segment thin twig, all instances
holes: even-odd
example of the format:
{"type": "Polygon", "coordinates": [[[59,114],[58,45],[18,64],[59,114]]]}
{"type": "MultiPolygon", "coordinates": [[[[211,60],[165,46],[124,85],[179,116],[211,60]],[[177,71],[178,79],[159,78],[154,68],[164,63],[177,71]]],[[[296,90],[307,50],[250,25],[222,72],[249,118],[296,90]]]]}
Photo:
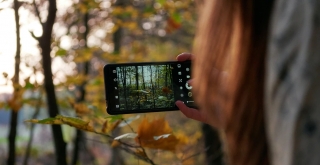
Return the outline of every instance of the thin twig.
{"type": "Polygon", "coordinates": [[[35,40],[39,41],[39,37],[35,36],[34,32],[30,31],[29,31],[31,35],[35,40]]]}
{"type": "MultiPolygon", "coordinates": [[[[120,141],[122,140],[117,140],[120,144],[133,148],[141,148],[141,146],[130,145],[130,144],[120,141]]],[[[104,134],[100,132],[92,132],[94,133],[105,136],[106,137],[112,140],[116,139],[115,138],[115,137],[112,136],[107,134],[104,134]]],[[[89,138],[88,140],[90,140],[89,138]]]]}
{"type": "Polygon", "coordinates": [[[153,165],[155,165],[155,164],[148,156],[145,150],[141,145],[141,143],[140,138],[138,138],[140,146],[141,150],[142,148],[143,154],[144,154],[146,158],[148,158],[150,162],[149,163],[153,165]]]}
{"type": "Polygon", "coordinates": [[[41,27],[44,28],[43,25],[43,21],[42,23],[41,18],[39,10],[35,1],[36,0],[33,0],[33,3],[32,3],[34,7],[36,14],[36,15],[38,18],[39,23],[43,26],[41,27]]]}
{"type": "Polygon", "coordinates": [[[124,119],[123,120],[131,130],[133,133],[136,133],[129,123],[124,119]]]}
{"type": "MultiPolygon", "coordinates": [[[[146,154],[146,153],[143,147],[139,146],[140,147],[133,146],[129,144],[122,142],[118,141],[124,146],[120,146],[119,148],[128,153],[133,155],[139,159],[140,159],[146,162],[151,164],[152,165],[156,165],[146,154]],[[130,149],[131,148],[141,148],[143,151],[143,155],[141,155],[135,152],[134,150],[130,149]]],[[[106,144],[101,141],[92,139],[90,139],[86,138],[86,140],[88,140],[96,142],[103,144],[106,144]]]]}
{"type": "Polygon", "coordinates": [[[144,155],[137,154],[135,151],[131,150],[128,148],[124,147],[120,147],[121,149],[135,156],[141,160],[142,160],[146,162],[151,164],[152,165],[156,165],[148,156],[144,154],[144,155]]]}
{"type": "Polygon", "coordinates": [[[195,157],[201,154],[202,152],[201,150],[200,152],[193,154],[187,157],[180,161],[183,162],[193,157],[195,157]]]}
{"type": "MultiPolygon", "coordinates": [[[[31,147],[34,135],[34,131],[35,125],[34,123],[31,124],[30,133],[30,137],[27,145],[26,150],[25,156],[23,161],[23,165],[27,165],[28,163],[29,158],[30,154],[31,147]]],[[[32,119],[35,119],[38,115],[40,111],[41,106],[42,92],[40,88],[40,93],[37,99],[37,105],[36,103],[35,111],[32,117],[32,119]]]]}

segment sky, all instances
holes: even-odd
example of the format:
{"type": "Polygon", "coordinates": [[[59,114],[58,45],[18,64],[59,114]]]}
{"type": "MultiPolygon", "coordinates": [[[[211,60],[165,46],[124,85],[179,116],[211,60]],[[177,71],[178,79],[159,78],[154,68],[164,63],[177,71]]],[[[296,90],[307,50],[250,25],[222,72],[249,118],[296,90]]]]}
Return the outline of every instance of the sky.
{"type": "MultiPolygon", "coordinates": [[[[0,11],[0,43],[0,74],[1,72],[0,79],[0,93],[3,93],[12,92],[12,88],[10,84],[6,85],[5,86],[6,81],[2,75],[3,72],[8,73],[9,77],[12,77],[14,73],[14,59],[16,51],[16,40],[15,31],[16,33],[15,24],[14,12],[11,8],[6,8],[0,11]]],[[[26,45],[24,45],[23,51],[29,52],[31,47],[35,47],[34,46],[31,42],[26,42],[26,45]]],[[[23,29],[22,34],[21,33],[22,38],[26,39],[27,35],[24,31],[23,29]]]]}
{"type": "MultiPolygon", "coordinates": [[[[14,67],[16,48],[16,34],[14,12],[12,8],[11,9],[12,0],[8,0],[0,3],[0,22],[0,93],[11,93],[13,90],[11,82],[6,83],[6,79],[3,77],[2,73],[7,73],[11,79],[14,74],[14,67]]],[[[37,46],[37,41],[30,36],[30,31],[34,32],[36,36],[40,36],[42,34],[42,30],[40,25],[36,18],[27,10],[23,8],[20,8],[19,13],[20,17],[21,33],[21,59],[22,63],[20,65],[21,72],[20,73],[20,83],[23,85],[24,79],[32,75],[33,71],[26,66],[23,62],[28,62],[32,65],[35,65],[40,62],[41,58],[37,46]]],[[[57,1],[58,9],[58,14],[62,14],[61,11],[64,12],[67,7],[71,5],[71,1],[59,0],[57,1]]],[[[61,59],[58,58],[53,61],[53,72],[58,72],[57,70],[60,68],[65,68],[65,67],[61,59]]],[[[35,75],[30,77],[30,81],[36,81],[41,82],[43,78],[42,74],[39,72],[35,75]]],[[[65,42],[66,44],[69,42],[65,42]]]]}

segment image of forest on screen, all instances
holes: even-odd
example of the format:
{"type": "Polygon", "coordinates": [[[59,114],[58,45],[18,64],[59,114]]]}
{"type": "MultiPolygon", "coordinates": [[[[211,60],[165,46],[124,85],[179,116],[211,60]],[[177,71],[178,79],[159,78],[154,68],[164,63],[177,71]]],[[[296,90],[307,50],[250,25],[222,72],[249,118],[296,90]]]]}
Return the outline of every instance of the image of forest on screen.
{"type": "Polygon", "coordinates": [[[166,108],[174,106],[174,99],[172,77],[172,67],[169,65],[148,65],[146,66],[131,66],[117,67],[118,88],[119,94],[120,110],[138,110],[143,109],[166,108]]]}

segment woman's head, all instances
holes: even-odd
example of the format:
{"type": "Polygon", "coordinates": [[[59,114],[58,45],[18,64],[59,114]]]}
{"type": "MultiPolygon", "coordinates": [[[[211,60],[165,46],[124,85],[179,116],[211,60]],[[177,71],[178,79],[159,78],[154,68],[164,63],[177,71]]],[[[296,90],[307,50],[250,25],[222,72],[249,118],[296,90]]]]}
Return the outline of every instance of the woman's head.
{"type": "Polygon", "coordinates": [[[194,79],[193,84],[194,88],[195,98],[201,109],[206,109],[212,111],[216,116],[211,120],[220,120],[221,129],[226,133],[226,147],[228,159],[233,164],[268,164],[268,160],[267,145],[263,117],[263,97],[265,58],[269,19],[272,6],[272,0],[266,0],[257,1],[251,0],[209,0],[202,3],[199,18],[199,20],[194,49],[195,58],[193,75],[194,79]]]}

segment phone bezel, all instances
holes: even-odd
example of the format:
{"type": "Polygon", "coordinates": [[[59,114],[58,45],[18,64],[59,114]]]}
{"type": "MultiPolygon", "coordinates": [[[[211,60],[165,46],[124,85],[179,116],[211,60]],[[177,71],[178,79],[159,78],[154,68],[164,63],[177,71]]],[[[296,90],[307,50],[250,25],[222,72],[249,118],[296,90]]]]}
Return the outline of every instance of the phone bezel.
{"type": "Polygon", "coordinates": [[[115,94],[111,94],[113,90],[115,82],[113,81],[113,77],[109,76],[108,77],[108,73],[112,75],[112,68],[122,66],[135,66],[154,65],[159,65],[178,64],[189,64],[191,68],[191,61],[187,60],[189,61],[182,61],[184,62],[178,61],[173,61],[153,62],[144,62],[124,63],[114,63],[106,64],[103,69],[104,73],[105,96],[106,98],[106,109],[108,114],[113,115],[124,114],[141,113],[158,112],[171,111],[175,111],[179,110],[177,106],[175,104],[173,107],[165,108],[146,109],[134,110],[115,110],[115,108],[110,108],[114,106],[109,106],[108,100],[112,105],[112,103],[115,99],[114,98],[115,94]]]}

